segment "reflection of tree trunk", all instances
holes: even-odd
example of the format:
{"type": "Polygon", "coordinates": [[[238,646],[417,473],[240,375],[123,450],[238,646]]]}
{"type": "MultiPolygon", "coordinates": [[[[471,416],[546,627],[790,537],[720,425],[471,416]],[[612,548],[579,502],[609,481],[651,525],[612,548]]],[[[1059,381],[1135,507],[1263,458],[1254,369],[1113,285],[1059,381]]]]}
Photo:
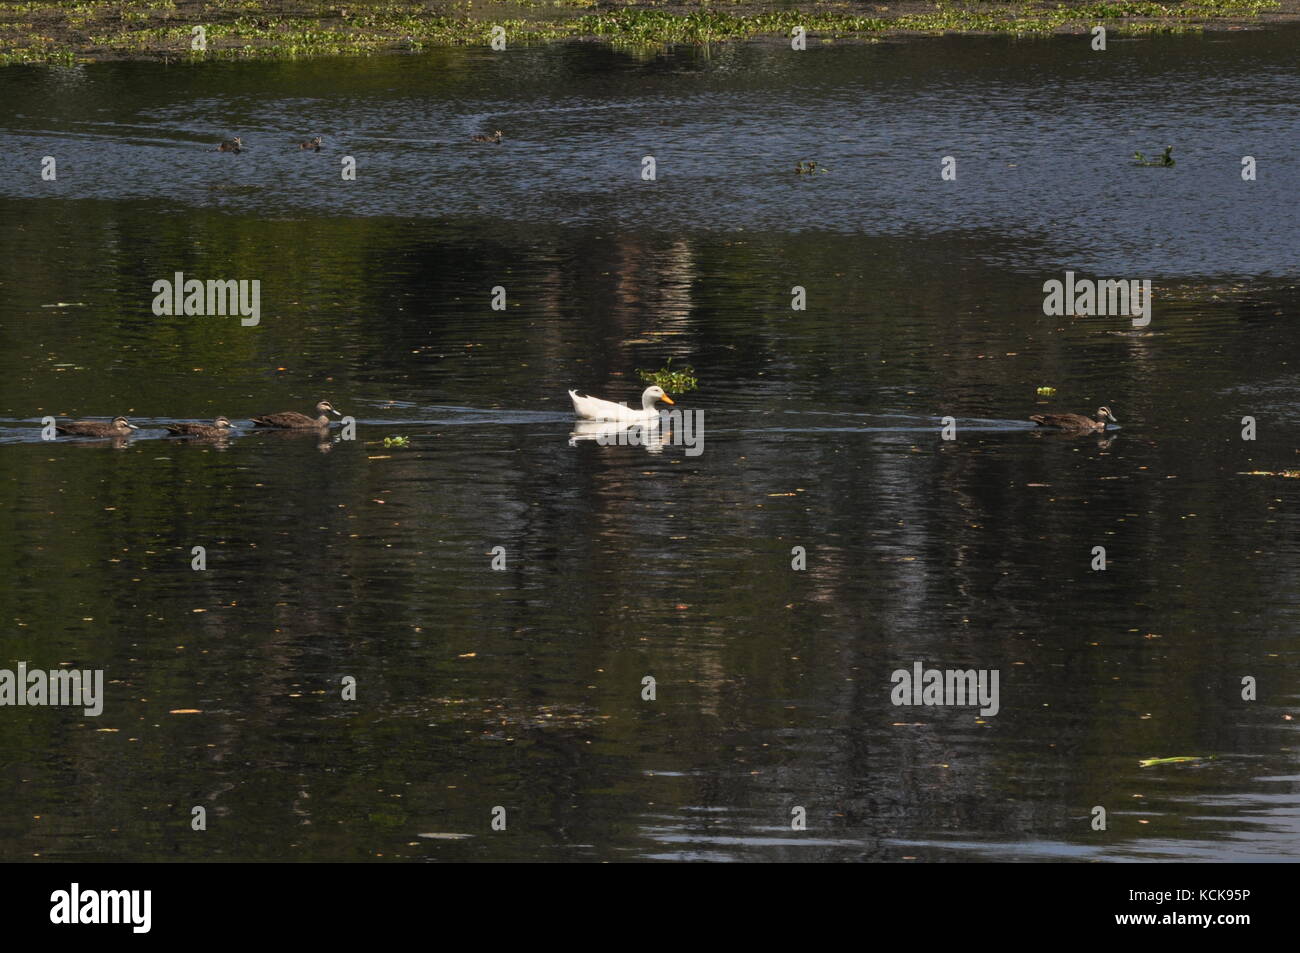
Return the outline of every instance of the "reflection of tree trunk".
{"type": "Polygon", "coordinates": [[[639,331],[647,335],[681,333],[692,310],[692,290],[695,277],[695,257],[689,242],[678,239],[663,247],[655,247],[634,235],[624,235],[615,243],[613,252],[614,294],[618,307],[617,314],[626,320],[620,323],[625,338],[639,331]]]}

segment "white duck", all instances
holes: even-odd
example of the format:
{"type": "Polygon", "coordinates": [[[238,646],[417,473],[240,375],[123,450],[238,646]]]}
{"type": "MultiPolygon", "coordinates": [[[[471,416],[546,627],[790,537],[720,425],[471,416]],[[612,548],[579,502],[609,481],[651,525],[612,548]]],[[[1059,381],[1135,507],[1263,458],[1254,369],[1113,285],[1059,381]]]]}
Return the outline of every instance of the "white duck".
{"type": "Polygon", "coordinates": [[[617,403],[588,396],[580,396],[574,389],[568,392],[573,402],[575,412],[578,417],[591,420],[601,420],[623,422],[644,422],[658,417],[658,411],[655,406],[656,401],[662,400],[670,405],[676,403],[658,386],[652,386],[645,389],[642,395],[642,410],[631,409],[626,403],[617,403]]]}

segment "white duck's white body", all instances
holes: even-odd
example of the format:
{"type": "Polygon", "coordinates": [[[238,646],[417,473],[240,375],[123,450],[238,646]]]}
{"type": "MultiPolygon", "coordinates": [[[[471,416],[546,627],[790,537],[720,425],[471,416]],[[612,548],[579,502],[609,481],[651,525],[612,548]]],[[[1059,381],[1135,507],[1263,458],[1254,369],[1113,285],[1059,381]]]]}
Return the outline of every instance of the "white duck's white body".
{"type": "Polygon", "coordinates": [[[576,415],[582,419],[626,423],[644,422],[658,418],[658,411],[655,406],[656,401],[663,399],[668,404],[675,403],[658,386],[651,386],[642,393],[642,407],[639,411],[627,405],[588,396],[580,396],[574,389],[568,392],[572,400],[576,415]]]}

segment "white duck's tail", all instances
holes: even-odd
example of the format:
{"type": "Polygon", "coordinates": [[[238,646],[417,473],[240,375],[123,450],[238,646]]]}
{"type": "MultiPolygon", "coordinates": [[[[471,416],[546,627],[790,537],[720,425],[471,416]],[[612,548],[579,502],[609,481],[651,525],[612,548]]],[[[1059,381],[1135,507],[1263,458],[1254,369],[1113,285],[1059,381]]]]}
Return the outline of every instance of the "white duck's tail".
{"type": "Polygon", "coordinates": [[[601,415],[596,400],[588,396],[580,396],[575,389],[568,392],[573,404],[575,413],[578,417],[588,419],[599,419],[601,415]]]}
{"type": "Polygon", "coordinates": [[[622,419],[628,408],[597,398],[579,395],[576,390],[570,390],[569,394],[573,402],[575,414],[580,418],[591,420],[613,420],[622,419]]]}

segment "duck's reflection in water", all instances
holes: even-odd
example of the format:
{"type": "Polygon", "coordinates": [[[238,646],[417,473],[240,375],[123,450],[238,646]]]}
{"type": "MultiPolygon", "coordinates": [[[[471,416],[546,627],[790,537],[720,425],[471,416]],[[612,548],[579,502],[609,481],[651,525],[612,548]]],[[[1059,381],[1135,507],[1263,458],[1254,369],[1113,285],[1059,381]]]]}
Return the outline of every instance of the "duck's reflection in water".
{"type": "Polygon", "coordinates": [[[1108,432],[1099,436],[1097,432],[1045,429],[1041,430],[1028,431],[1034,438],[1052,441],[1086,441],[1092,438],[1097,438],[1095,442],[1097,449],[1106,450],[1118,439],[1118,433],[1108,432]]]}
{"type": "Polygon", "coordinates": [[[569,446],[576,446],[579,441],[593,441],[603,446],[641,446],[649,453],[662,453],[666,442],[671,442],[672,427],[661,425],[661,419],[657,417],[651,420],[635,423],[583,420],[576,421],[569,438],[569,446]]]}
{"type": "Polygon", "coordinates": [[[282,429],[260,428],[249,432],[255,434],[257,439],[264,440],[301,440],[314,439],[316,443],[316,449],[322,453],[327,453],[333,451],[333,443],[329,429],[282,429]]]}
{"type": "Polygon", "coordinates": [[[61,446],[89,448],[103,448],[108,447],[118,450],[126,449],[132,442],[129,436],[114,436],[106,439],[85,439],[63,440],[59,441],[61,446]]]}
{"type": "Polygon", "coordinates": [[[179,439],[170,440],[172,446],[191,446],[215,449],[223,451],[229,449],[232,441],[230,435],[226,434],[219,435],[201,435],[189,436],[179,439]]]}

